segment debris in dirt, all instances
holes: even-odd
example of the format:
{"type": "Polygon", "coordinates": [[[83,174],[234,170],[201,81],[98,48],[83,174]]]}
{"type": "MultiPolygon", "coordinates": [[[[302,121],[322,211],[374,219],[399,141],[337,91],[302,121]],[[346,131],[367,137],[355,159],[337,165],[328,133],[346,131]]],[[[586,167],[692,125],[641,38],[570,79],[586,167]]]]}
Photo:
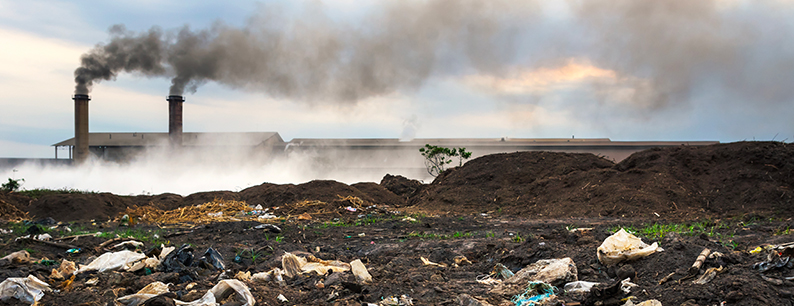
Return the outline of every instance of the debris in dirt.
{"type": "Polygon", "coordinates": [[[590,293],[585,300],[584,305],[594,305],[598,303],[602,305],[617,305],[622,297],[626,293],[627,287],[623,285],[628,281],[622,280],[620,281],[616,281],[610,284],[600,283],[595,285],[590,289],[590,293]]]}
{"type": "Polygon", "coordinates": [[[706,248],[699,254],[699,255],[696,260],[693,264],[689,269],[688,271],[689,275],[694,275],[698,274],[702,265],[705,260],[709,255],[711,251],[710,249],[706,248]]]}
{"type": "Polygon", "coordinates": [[[280,233],[283,231],[278,226],[271,224],[263,224],[253,227],[256,229],[264,229],[272,233],[280,233]]]}
{"type": "Polygon", "coordinates": [[[514,274],[512,271],[502,264],[501,263],[497,263],[493,269],[492,274],[495,274],[496,277],[500,277],[503,279],[507,279],[513,276],[514,274]]]}
{"type": "Polygon", "coordinates": [[[566,294],[581,295],[582,300],[586,294],[589,293],[593,286],[600,284],[596,282],[580,281],[576,281],[574,282],[566,283],[563,288],[563,289],[566,294]]]}
{"type": "Polygon", "coordinates": [[[794,260],[791,259],[794,257],[794,243],[788,243],[783,245],[768,247],[769,253],[766,261],[757,263],[753,265],[753,269],[764,272],[785,267],[790,269],[794,267],[794,260]]]}
{"type": "Polygon", "coordinates": [[[77,254],[81,252],[81,249],[79,248],[73,248],[66,250],[66,253],[73,254],[77,254]]]}
{"type": "Polygon", "coordinates": [[[131,240],[129,241],[122,242],[120,243],[115,245],[110,249],[117,249],[122,248],[134,250],[140,248],[144,246],[144,243],[139,241],[131,240]]]}
{"type": "Polygon", "coordinates": [[[526,305],[530,306],[543,304],[547,302],[547,300],[551,299],[555,297],[554,293],[555,289],[554,287],[544,282],[530,282],[524,292],[518,295],[514,296],[511,301],[517,306],[522,306],[526,305]]]}
{"type": "Polygon", "coordinates": [[[578,280],[576,265],[571,258],[564,258],[560,259],[552,259],[540,260],[522,269],[490,291],[493,293],[505,295],[514,295],[519,293],[527,282],[541,282],[549,284],[553,286],[560,285],[578,280]]]}
{"type": "MultiPolygon", "coordinates": [[[[238,280],[222,280],[212,288],[199,299],[191,302],[186,302],[175,300],[173,301],[178,305],[210,306],[218,305],[218,303],[225,300],[233,295],[234,302],[228,305],[253,306],[256,301],[247,286],[238,280]]],[[[148,300],[157,296],[168,292],[168,286],[160,282],[155,282],[148,285],[135,294],[118,298],[116,301],[127,306],[135,306],[143,304],[148,300]]]]}
{"type": "Polygon", "coordinates": [[[464,264],[472,265],[473,263],[466,258],[465,256],[459,255],[460,256],[456,256],[453,258],[454,264],[455,267],[460,266],[464,264]]]}
{"type": "Polygon", "coordinates": [[[221,254],[212,248],[210,246],[199,260],[199,264],[204,268],[214,268],[220,270],[224,270],[225,266],[223,262],[223,258],[221,254]]]}
{"type": "Polygon", "coordinates": [[[4,266],[11,263],[16,264],[24,264],[30,262],[30,254],[25,250],[21,250],[12,253],[4,257],[0,258],[0,266],[4,266]]]}
{"type": "Polygon", "coordinates": [[[356,279],[359,284],[363,284],[368,283],[372,281],[372,277],[367,270],[367,269],[361,261],[360,259],[356,259],[350,263],[352,273],[353,273],[356,279]]]}
{"type": "Polygon", "coordinates": [[[12,297],[24,302],[29,303],[32,305],[36,304],[44,295],[44,291],[51,291],[49,285],[30,274],[27,278],[8,278],[1,283],[0,284],[0,300],[7,301],[12,297]]]}
{"type": "Polygon", "coordinates": [[[126,270],[130,268],[134,262],[147,258],[144,254],[126,250],[122,251],[104,253],[89,264],[85,266],[81,266],[77,273],[82,273],[82,272],[98,270],[98,272],[103,272],[109,270],[115,270],[119,269],[126,270]]]}
{"type": "Polygon", "coordinates": [[[447,266],[446,264],[440,263],[442,264],[432,262],[426,258],[424,257],[420,257],[421,262],[422,260],[423,265],[438,266],[436,267],[446,268],[447,266]]]}
{"type": "Polygon", "coordinates": [[[593,228],[589,227],[591,228],[572,228],[568,230],[571,233],[585,233],[589,232],[593,230],[593,228]]]}
{"type": "Polygon", "coordinates": [[[279,294],[277,297],[278,301],[282,302],[283,303],[288,303],[289,301],[283,294],[279,294]]]}
{"type": "Polygon", "coordinates": [[[626,301],[626,303],[622,305],[625,306],[663,306],[662,303],[657,300],[647,300],[638,304],[634,304],[632,300],[630,299],[626,301]]]}
{"type": "Polygon", "coordinates": [[[702,275],[697,279],[693,281],[693,284],[705,284],[709,282],[715,278],[717,274],[722,272],[724,270],[722,266],[721,266],[717,268],[710,268],[705,271],[703,275],[702,275]]]}
{"type": "Polygon", "coordinates": [[[77,269],[76,265],[74,262],[64,259],[61,263],[58,269],[53,269],[51,273],[50,278],[57,280],[62,280],[68,275],[73,275],[77,269]]]}
{"type": "Polygon", "coordinates": [[[193,262],[194,255],[193,254],[193,248],[187,244],[183,244],[178,250],[169,252],[162,261],[163,272],[180,272],[187,267],[191,266],[193,262]]]}
{"type": "Polygon", "coordinates": [[[597,249],[597,257],[602,264],[609,266],[624,261],[628,261],[640,258],[645,257],[655,252],[660,252],[664,250],[658,246],[656,242],[650,245],[645,244],[641,239],[627,232],[623,229],[620,230],[606,239],[597,249]]]}
{"type": "Polygon", "coordinates": [[[391,296],[383,299],[378,305],[381,306],[407,306],[414,305],[413,303],[413,299],[411,298],[407,295],[401,295],[398,299],[398,297],[391,296]]]}
{"type": "Polygon", "coordinates": [[[242,272],[244,271],[239,271],[235,274],[234,278],[242,281],[247,282],[251,281],[251,273],[250,271],[242,272]]]}

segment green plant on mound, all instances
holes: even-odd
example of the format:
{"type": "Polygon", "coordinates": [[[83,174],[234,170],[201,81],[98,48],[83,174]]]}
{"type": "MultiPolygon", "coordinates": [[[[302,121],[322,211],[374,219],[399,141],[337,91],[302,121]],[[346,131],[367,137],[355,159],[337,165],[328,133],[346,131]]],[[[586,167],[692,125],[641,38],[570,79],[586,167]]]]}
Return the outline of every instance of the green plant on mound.
{"type": "Polygon", "coordinates": [[[8,178],[8,182],[3,184],[0,188],[4,191],[8,192],[12,192],[17,191],[20,187],[21,186],[20,182],[24,182],[24,179],[16,179],[8,178]]]}
{"type": "Polygon", "coordinates": [[[465,148],[448,148],[430,145],[431,144],[426,144],[424,148],[420,148],[419,150],[422,156],[425,157],[425,164],[427,172],[434,177],[436,177],[445,170],[446,167],[453,162],[453,157],[458,157],[459,162],[458,166],[462,166],[463,161],[471,157],[472,153],[465,150],[465,148]]]}

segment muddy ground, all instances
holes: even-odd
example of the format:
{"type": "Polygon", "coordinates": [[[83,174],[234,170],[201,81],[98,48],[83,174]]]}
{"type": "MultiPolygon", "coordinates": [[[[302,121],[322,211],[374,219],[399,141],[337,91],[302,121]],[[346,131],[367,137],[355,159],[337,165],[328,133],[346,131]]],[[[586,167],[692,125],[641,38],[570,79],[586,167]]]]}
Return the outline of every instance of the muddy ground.
{"type": "MultiPolygon", "coordinates": [[[[445,172],[429,185],[388,174],[380,183],[345,184],[332,181],[317,181],[296,185],[259,184],[239,192],[221,191],[200,193],[184,197],[172,194],[128,197],[106,194],[51,194],[32,197],[23,193],[0,193],[0,213],[7,222],[0,228],[16,230],[1,235],[0,256],[25,249],[36,259],[69,260],[84,264],[105,251],[94,248],[116,235],[137,237],[145,242],[144,251],[160,243],[176,246],[191,244],[197,258],[210,246],[224,256],[225,272],[195,267],[181,272],[156,271],[79,273],[70,288],[44,294],[41,305],[112,305],[117,297],[133,293],[155,280],[173,284],[170,289],[180,300],[196,300],[219,281],[240,271],[263,272],[280,266],[283,252],[345,262],[361,259],[373,277],[371,284],[358,285],[350,272],[334,275],[303,275],[286,279],[286,285],[247,283],[258,305],[357,305],[382,302],[389,297],[409,296],[415,305],[509,305],[512,296],[493,292],[494,286],[478,282],[500,262],[514,273],[536,260],[569,257],[576,263],[578,280],[611,284],[629,275],[638,286],[628,294],[619,293],[610,301],[585,300],[559,292],[563,304],[622,304],[618,299],[634,295],[637,302],[655,298],[667,305],[793,305],[794,283],[787,279],[794,271],[785,267],[760,273],[752,265],[767,260],[767,252],[749,253],[757,247],[794,241],[790,229],[793,225],[794,151],[788,144],[775,142],[743,142],[703,147],[682,147],[641,151],[617,164],[594,155],[541,152],[524,152],[484,156],[445,172]],[[165,210],[201,204],[217,199],[234,200],[262,206],[282,218],[275,220],[216,222],[205,224],[120,224],[120,215],[128,209],[147,205],[165,210]],[[597,260],[596,248],[619,227],[633,229],[646,243],[657,242],[666,250],[632,261],[606,267],[597,260]],[[107,234],[56,241],[57,245],[17,239],[29,227],[18,219],[39,220],[49,217],[63,225],[49,232],[57,237],[100,231],[107,234]],[[707,284],[693,284],[686,272],[705,247],[724,256],[706,260],[702,270],[723,265],[723,271],[707,284]],[[264,222],[274,223],[282,229],[281,234],[253,228],[264,222]],[[419,257],[448,266],[444,267],[424,265],[419,257]],[[82,249],[79,254],[66,253],[66,244],[82,249]],[[453,265],[457,256],[465,256],[471,263],[453,265]],[[298,207],[290,204],[309,200],[316,204],[298,207]],[[283,294],[289,302],[278,302],[277,295],[283,294]],[[660,284],[661,279],[675,272],[669,280],[660,284]],[[98,277],[96,285],[85,283],[98,277]],[[74,232],[63,232],[67,224],[74,232]],[[593,227],[588,231],[573,230],[593,227]]],[[[0,266],[0,279],[34,275],[57,288],[61,282],[50,278],[51,267],[40,262],[0,266]]]]}

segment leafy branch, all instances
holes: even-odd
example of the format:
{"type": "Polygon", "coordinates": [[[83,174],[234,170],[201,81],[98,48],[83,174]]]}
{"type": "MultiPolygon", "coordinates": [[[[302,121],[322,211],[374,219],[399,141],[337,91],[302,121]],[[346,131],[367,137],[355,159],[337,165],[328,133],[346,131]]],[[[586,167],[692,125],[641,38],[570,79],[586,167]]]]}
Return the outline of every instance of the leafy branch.
{"type": "Polygon", "coordinates": [[[419,150],[423,157],[425,157],[425,164],[427,172],[434,177],[437,177],[440,173],[444,171],[447,166],[452,163],[454,158],[457,157],[459,162],[458,166],[462,166],[463,161],[471,157],[472,153],[465,150],[465,148],[448,148],[429,145],[431,144],[426,144],[424,148],[420,148],[419,150]]]}

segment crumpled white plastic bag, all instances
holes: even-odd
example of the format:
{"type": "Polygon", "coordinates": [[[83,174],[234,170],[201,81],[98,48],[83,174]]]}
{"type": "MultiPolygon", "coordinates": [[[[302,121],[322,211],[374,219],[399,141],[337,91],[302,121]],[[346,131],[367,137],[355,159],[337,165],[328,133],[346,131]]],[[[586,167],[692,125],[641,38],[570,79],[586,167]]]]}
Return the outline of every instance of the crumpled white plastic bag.
{"type": "Polygon", "coordinates": [[[638,258],[645,257],[655,252],[660,252],[664,250],[658,246],[656,242],[650,245],[645,244],[641,239],[621,229],[611,236],[604,240],[597,250],[597,257],[602,264],[609,266],[624,261],[633,260],[638,258]]]}
{"type": "MultiPolygon", "coordinates": [[[[256,301],[246,285],[238,280],[222,280],[201,297],[202,298],[189,302],[180,301],[175,299],[174,301],[176,305],[191,306],[218,306],[218,301],[229,295],[229,291],[233,291],[235,301],[237,302],[233,305],[248,306],[254,306],[256,301]]],[[[155,282],[148,285],[135,294],[118,298],[117,302],[127,306],[135,306],[143,304],[147,300],[160,294],[168,292],[168,286],[159,282],[155,282]]]]}
{"type": "Polygon", "coordinates": [[[12,297],[16,298],[19,300],[33,305],[44,296],[44,291],[51,291],[48,284],[40,280],[32,275],[25,278],[9,278],[0,283],[0,300],[6,301],[12,297]]]}
{"type": "Polygon", "coordinates": [[[89,264],[81,267],[76,273],[80,273],[88,271],[98,270],[98,272],[103,272],[108,270],[129,269],[133,263],[146,258],[144,254],[126,250],[122,251],[104,253],[89,264]]]}

